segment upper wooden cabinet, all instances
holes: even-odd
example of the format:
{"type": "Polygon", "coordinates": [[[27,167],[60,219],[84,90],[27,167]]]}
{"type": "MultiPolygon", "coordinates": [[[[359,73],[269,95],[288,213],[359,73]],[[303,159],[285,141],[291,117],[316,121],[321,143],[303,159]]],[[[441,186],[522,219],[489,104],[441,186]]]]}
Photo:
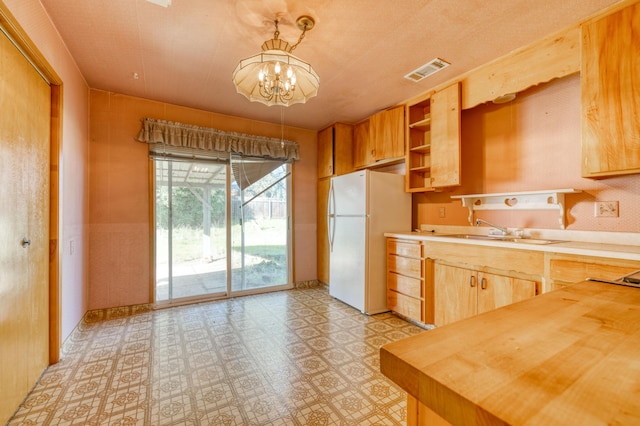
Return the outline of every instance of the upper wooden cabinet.
{"type": "Polygon", "coordinates": [[[404,156],[405,144],[405,122],[404,117],[405,115],[404,106],[398,106],[387,110],[377,113],[370,117],[371,138],[375,151],[375,161],[398,158],[404,156]]]}
{"type": "Polygon", "coordinates": [[[318,132],[318,178],[329,177],[348,173],[353,170],[352,161],[353,127],[350,125],[342,123],[335,123],[335,124],[318,132]]]}
{"type": "Polygon", "coordinates": [[[358,124],[354,128],[353,161],[353,167],[356,169],[369,167],[375,165],[387,163],[391,160],[401,159],[404,155],[405,144],[404,141],[405,123],[404,114],[404,106],[398,106],[380,112],[373,115],[366,120],[358,124]]]}
{"type": "Polygon", "coordinates": [[[635,173],[640,173],[640,86],[637,81],[640,68],[640,55],[637,50],[640,45],[640,2],[600,19],[586,24],[582,27],[582,67],[581,71],[582,115],[582,176],[594,178],[635,173]]]}
{"type": "Polygon", "coordinates": [[[440,188],[460,185],[461,165],[461,123],[460,90],[458,82],[434,93],[430,97],[406,106],[408,118],[406,144],[406,192],[419,192],[428,191],[440,188]]]}
{"type": "Polygon", "coordinates": [[[364,168],[368,165],[375,163],[375,148],[372,146],[370,134],[370,120],[368,119],[355,125],[353,135],[353,168],[356,169],[364,168]]]}

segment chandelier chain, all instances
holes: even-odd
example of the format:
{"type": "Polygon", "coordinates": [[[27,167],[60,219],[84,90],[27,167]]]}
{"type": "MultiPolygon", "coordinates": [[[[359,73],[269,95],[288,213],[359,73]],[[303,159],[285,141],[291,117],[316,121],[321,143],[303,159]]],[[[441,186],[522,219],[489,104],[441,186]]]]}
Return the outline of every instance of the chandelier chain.
{"type": "Polygon", "coordinates": [[[305,24],[303,28],[303,30],[299,37],[298,41],[292,46],[291,46],[290,50],[293,51],[301,42],[305,36],[307,29],[307,24],[305,24]]]}

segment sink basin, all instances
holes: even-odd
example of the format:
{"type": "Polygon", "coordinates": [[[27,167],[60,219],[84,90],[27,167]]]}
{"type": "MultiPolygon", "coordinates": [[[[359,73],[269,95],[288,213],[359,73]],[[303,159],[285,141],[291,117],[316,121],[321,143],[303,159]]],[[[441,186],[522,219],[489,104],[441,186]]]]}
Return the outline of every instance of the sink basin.
{"type": "Polygon", "coordinates": [[[478,235],[470,234],[460,234],[458,235],[448,235],[449,237],[460,238],[476,240],[488,240],[501,241],[507,237],[497,236],[478,235]]]}
{"type": "Polygon", "coordinates": [[[474,240],[496,241],[509,242],[528,244],[543,245],[563,242],[564,241],[558,240],[539,239],[525,238],[521,238],[510,236],[491,236],[485,235],[463,234],[457,234],[455,235],[446,235],[447,237],[460,238],[474,240]]]}

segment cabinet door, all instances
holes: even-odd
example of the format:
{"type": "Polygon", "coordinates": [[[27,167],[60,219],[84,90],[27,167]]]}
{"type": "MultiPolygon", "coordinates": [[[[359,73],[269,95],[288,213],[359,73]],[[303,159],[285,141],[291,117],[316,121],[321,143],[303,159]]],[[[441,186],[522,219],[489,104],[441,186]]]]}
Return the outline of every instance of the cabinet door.
{"type": "Polygon", "coordinates": [[[434,321],[436,325],[440,326],[470,317],[477,314],[477,278],[474,271],[456,267],[436,263],[434,267],[434,284],[435,316],[434,321]]]}
{"type": "Polygon", "coordinates": [[[333,176],[334,172],[334,130],[333,126],[318,132],[317,141],[318,150],[317,159],[318,178],[323,178],[333,176]]]}
{"type": "Polygon", "coordinates": [[[353,126],[342,123],[335,123],[334,125],[318,132],[317,140],[318,150],[317,161],[318,179],[349,173],[353,170],[352,160],[353,142],[353,126]]]}
{"type": "Polygon", "coordinates": [[[340,123],[334,123],[334,175],[342,175],[353,171],[353,126],[348,124],[340,123]]]}
{"type": "Polygon", "coordinates": [[[477,276],[478,288],[478,313],[482,313],[523,300],[536,296],[536,282],[534,281],[480,272],[477,276]]]}
{"type": "Polygon", "coordinates": [[[353,168],[356,169],[364,167],[375,162],[375,150],[372,145],[370,134],[370,120],[366,120],[360,123],[359,123],[354,126],[353,148],[353,168]]]}
{"type": "Polygon", "coordinates": [[[582,173],[583,177],[601,177],[621,174],[640,173],[640,90],[640,86],[637,82],[640,59],[638,48],[640,44],[640,2],[582,27],[582,57],[581,80],[582,106],[582,173]]]}
{"type": "Polygon", "coordinates": [[[461,118],[459,82],[433,94],[431,98],[431,186],[435,188],[460,185],[460,175],[461,159],[460,155],[461,147],[460,137],[461,131],[461,118]]]}
{"type": "Polygon", "coordinates": [[[330,186],[330,178],[318,180],[317,193],[317,270],[318,280],[326,284],[329,283],[329,251],[328,230],[327,217],[328,197],[330,186]]]}
{"type": "Polygon", "coordinates": [[[375,151],[375,160],[378,161],[386,159],[398,158],[404,156],[405,142],[404,135],[405,133],[404,106],[399,106],[377,113],[371,117],[371,135],[375,151]]]}

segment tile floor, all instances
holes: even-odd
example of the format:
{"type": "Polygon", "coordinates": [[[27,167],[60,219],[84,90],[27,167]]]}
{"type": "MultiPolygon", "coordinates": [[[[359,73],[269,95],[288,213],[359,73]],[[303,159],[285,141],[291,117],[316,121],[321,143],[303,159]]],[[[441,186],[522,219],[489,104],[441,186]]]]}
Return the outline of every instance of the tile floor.
{"type": "Polygon", "coordinates": [[[387,313],[368,317],[330,297],[325,287],[312,287],[153,311],[142,308],[132,314],[129,308],[91,312],[64,344],[63,361],[47,369],[9,424],[14,425],[404,425],[406,415],[405,394],[379,373],[379,349],[382,345],[425,330],[387,313]]]}

